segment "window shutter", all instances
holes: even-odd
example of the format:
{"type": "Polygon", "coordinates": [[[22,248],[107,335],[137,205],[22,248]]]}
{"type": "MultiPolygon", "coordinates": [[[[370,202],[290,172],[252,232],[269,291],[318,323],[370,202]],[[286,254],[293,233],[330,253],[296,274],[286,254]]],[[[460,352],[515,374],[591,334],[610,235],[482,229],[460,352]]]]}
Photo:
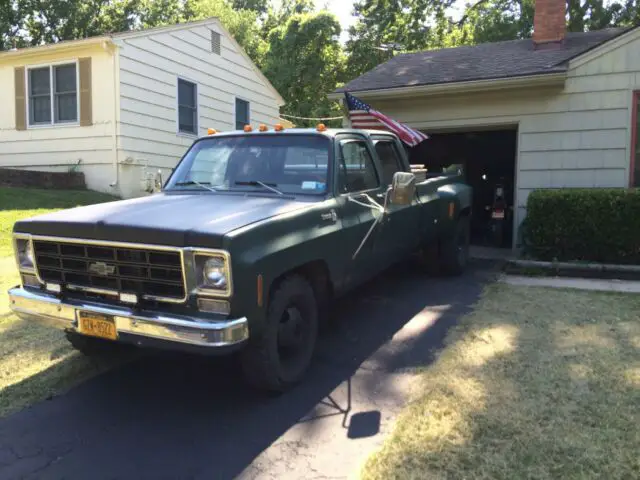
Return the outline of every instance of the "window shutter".
{"type": "Polygon", "coordinates": [[[26,96],[25,73],[25,67],[16,67],[14,70],[15,105],[15,126],[16,130],[26,130],[26,96]]]}
{"type": "Polygon", "coordinates": [[[80,126],[88,126],[92,125],[92,99],[91,84],[92,80],[91,75],[91,57],[86,57],[84,58],[80,58],[78,63],[79,67],[79,85],[80,93],[79,97],[80,101],[80,126]]]}

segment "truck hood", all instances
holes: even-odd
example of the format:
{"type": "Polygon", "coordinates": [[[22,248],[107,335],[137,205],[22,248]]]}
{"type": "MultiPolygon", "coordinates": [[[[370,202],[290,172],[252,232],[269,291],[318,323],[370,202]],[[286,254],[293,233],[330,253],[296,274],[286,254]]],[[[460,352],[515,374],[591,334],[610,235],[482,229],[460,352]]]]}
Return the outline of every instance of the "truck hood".
{"type": "Polygon", "coordinates": [[[74,208],[35,217],[17,222],[13,231],[38,235],[176,246],[192,246],[220,248],[225,234],[239,228],[267,218],[310,206],[310,202],[284,198],[249,195],[204,192],[182,193],[176,194],[162,193],[145,197],[74,208]]]}

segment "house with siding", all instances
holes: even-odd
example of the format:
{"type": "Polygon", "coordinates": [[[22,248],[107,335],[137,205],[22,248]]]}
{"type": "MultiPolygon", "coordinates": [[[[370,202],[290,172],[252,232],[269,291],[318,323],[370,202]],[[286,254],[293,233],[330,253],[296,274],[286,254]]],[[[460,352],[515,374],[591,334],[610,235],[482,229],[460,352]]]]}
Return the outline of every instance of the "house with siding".
{"type": "Polygon", "coordinates": [[[331,94],[330,98],[341,99],[346,90],[383,113],[422,131],[430,136],[411,157],[413,163],[463,164],[468,180],[474,187],[474,234],[481,244],[490,223],[490,206],[498,186],[504,186],[511,213],[508,231],[503,246],[516,247],[519,242],[520,224],[525,217],[528,194],[535,189],[590,187],[636,187],[640,185],[640,143],[637,114],[640,97],[640,28],[633,28],[567,33],[565,0],[536,0],[533,38],[397,55],[331,94]]]}
{"type": "Polygon", "coordinates": [[[242,129],[245,124],[274,126],[279,120],[279,107],[284,104],[283,99],[216,17],[206,20],[139,31],[133,31],[8,51],[0,53],[0,104],[4,107],[0,116],[0,167],[44,171],[83,171],[88,188],[128,197],[143,196],[150,179],[159,169],[166,177],[196,137],[206,135],[208,127],[221,131],[242,129]]]}

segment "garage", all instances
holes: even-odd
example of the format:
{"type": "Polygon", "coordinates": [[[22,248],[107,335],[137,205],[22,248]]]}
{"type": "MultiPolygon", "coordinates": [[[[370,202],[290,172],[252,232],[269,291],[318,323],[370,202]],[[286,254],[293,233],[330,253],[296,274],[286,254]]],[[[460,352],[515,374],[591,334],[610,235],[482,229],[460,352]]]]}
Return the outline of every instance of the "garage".
{"type": "Polygon", "coordinates": [[[472,186],[474,191],[471,233],[472,244],[491,247],[511,248],[513,239],[515,179],[517,147],[517,126],[489,130],[476,128],[470,131],[457,131],[442,133],[429,133],[429,139],[410,149],[410,160],[412,164],[422,165],[431,173],[461,170],[467,183],[472,186]]]}
{"type": "MultiPolygon", "coordinates": [[[[332,92],[328,98],[343,101],[347,92],[386,117],[430,136],[417,156],[435,163],[463,164],[467,180],[475,189],[473,241],[476,245],[501,245],[517,250],[523,246],[522,222],[526,219],[529,195],[539,189],[640,187],[640,140],[638,114],[640,107],[640,27],[593,30],[585,32],[565,32],[563,0],[548,0],[558,21],[550,24],[547,15],[535,16],[532,38],[398,54],[332,92]],[[505,213],[504,236],[491,234],[491,211],[485,208],[490,204],[503,176],[505,198],[510,207],[505,213]],[[547,27],[552,24],[559,28],[551,35],[547,27]]],[[[350,125],[348,115],[343,123],[350,125]]]]}

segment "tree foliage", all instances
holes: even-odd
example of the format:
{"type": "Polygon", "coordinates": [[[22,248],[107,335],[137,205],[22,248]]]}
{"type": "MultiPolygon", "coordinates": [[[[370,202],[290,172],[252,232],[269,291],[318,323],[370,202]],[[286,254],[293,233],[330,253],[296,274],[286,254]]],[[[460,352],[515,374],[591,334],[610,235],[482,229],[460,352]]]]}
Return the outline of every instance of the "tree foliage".
{"type": "MultiPolygon", "coordinates": [[[[0,50],[87,37],[112,32],[153,27],[216,16],[272,82],[287,102],[283,113],[305,117],[333,116],[339,113],[337,105],[327,100],[326,95],[341,84],[375,67],[397,53],[523,38],[532,36],[535,0],[475,0],[460,7],[462,0],[356,0],[353,9],[355,24],[350,28],[348,41],[343,46],[338,39],[342,31],[338,20],[326,11],[319,11],[312,0],[281,0],[276,3],[272,0],[0,0],[0,50]]],[[[640,24],[640,0],[567,0],[567,27],[569,31],[584,31],[616,26],[640,24]]]]}
{"type": "MultiPolygon", "coordinates": [[[[343,54],[338,38],[341,31],[340,25],[336,17],[327,12],[305,12],[306,8],[301,8],[295,13],[288,15],[288,19],[270,31],[268,39],[269,49],[265,60],[264,69],[265,73],[286,101],[285,112],[291,115],[310,117],[334,116],[339,113],[338,106],[327,100],[326,94],[332,91],[342,76],[343,54]]],[[[307,124],[310,122],[296,121],[297,124],[307,124]]]]}

